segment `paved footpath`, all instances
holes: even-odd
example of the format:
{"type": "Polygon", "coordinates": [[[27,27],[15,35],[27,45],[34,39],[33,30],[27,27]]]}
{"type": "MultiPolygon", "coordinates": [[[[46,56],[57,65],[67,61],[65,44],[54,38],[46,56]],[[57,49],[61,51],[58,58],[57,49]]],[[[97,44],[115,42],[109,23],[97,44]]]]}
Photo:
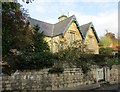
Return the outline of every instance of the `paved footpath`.
{"type": "Polygon", "coordinates": [[[101,85],[101,87],[94,90],[120,90],[118,86],[120,85],[116,84],[110,84],[112,85],[108,84],[109,85],[101,85]]]}
{"type": "Polygon", "coordinates": [[[62,89],[57,89],[60,90],[86,90],[95,89],[101,86],[100,85],[99,83],[95,83],[97,84],[84,85],[80,85],[75,87],[71,87],[62,89]]]}
{"type": "MultiPolygon", "coordinates": [[[[66,88],[62,89],[57,89],[60,90],[84,90],[82,91],[87,90],[107,90],[105,91],[109,90],[120,90],[118,87],[118,84],[114,84],[110,85],[111,84],[105,84],[97,83],[95,84],[85,85],[73,87],[66,88]]],[[[115,92],[116,92],[117,91],[115,91],[115,92]]]]}

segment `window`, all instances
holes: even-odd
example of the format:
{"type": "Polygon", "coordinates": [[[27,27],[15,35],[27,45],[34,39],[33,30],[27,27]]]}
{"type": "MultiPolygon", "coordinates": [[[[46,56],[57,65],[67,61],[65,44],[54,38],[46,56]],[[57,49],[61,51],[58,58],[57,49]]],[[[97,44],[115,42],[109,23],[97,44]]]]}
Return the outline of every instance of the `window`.
{"type": "Polygon", "coordinates": [[[92,50],[94,43],[94,37],[92,35],[88,35],[89,39],[88,40],[89,48],[91,48],[92,50]]]}
{"type": "Polygon", "coordinates": [[[70,33],[70,44],[72,44],[75,40],[75,33],[76,32],[72,31],[70,33]]]}

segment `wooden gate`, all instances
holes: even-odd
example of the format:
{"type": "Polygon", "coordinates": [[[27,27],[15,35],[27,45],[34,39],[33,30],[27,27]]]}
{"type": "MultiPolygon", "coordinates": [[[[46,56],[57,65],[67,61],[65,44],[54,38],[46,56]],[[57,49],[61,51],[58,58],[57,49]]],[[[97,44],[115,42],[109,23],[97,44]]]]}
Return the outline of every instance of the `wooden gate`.
{"type": "Polygon", "coordinates": [[[97,68],[96,73],[96,77],[97,81],[104,80],[104,68],[97,68]]]}

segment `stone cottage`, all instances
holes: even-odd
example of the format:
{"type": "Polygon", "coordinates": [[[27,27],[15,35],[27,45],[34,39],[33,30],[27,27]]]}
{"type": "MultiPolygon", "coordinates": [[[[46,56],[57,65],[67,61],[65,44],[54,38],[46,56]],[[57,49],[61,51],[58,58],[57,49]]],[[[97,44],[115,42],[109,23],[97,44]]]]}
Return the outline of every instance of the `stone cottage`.
{"type": "Polygon", "coordinates": [[[99,39],[96,32],[92,22],[89,23],[84,25],[80,26],[75,16],[76,15],[73,15],[69,17],[66,16],[66,15],[62,15],[58,18],[59,20],[59,22],[54,24],[47,23],[39,20],[34,19],[29,17],[28,19],[31,25],[31,26],[38,25],[40,27],[39,32],[43,32],[43,33],[45,36],[45,40],[47,41],[51,51],[52,52],[54,53],[59,51],[59,49],[63,49],[67,47],[65,46],[70,46],[75,41],[83,41],[88,44],[87,45],[88,49],[93,51],[94,54],[99,54],[99,47],[98,42],[99,44],[99,39]]]}

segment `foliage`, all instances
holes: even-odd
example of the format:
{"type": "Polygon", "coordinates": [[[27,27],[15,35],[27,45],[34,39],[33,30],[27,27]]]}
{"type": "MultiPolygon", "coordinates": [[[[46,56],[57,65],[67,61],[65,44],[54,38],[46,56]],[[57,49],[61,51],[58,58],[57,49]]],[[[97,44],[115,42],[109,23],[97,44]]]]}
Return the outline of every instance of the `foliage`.
{"type": "Polygon", "coordinates": [[[39,26],[37,25],[36,25],[32,28],[36,31],[34,31],[33,40],[34,51],[37,52],[42,52],[49,51],[50,50],[48,45],[46,41],[44,39],[45,35],[44,37],[43,33],[39,33],[38,30],[39,30],[39,26]]]}
{"type": "Polygon", "coordinates": [[[64,72],[64,68],[62,67],[52,67],[51,70],[50,68],[48,72],[51,73],[63,73],[64,72]]]}
{"type": "Polygon", "coordinates": [[[110,59],[112,58],[105,57],[105,65],[109,67],[111,70],[112,66],[113,65],[115,64],[115,59],[110,59]]]}
{"type": "Polygon", "coordinates": [[[51,56],[52,58],[52,53],[50,53],[49,48],[47,44],[44,40],[44,37],[42,33],[36,32],[35,32],[33,36],[32,45],[28,46],[22,53],[21,55],[14,55],[10,54],[10,56],[9,56],[7,61],[11,61],[9,64],[12,68],[14,70],[20,70],[31,69],[29,70],[36,69],[41,69],[45,68],[52,67],[53,63],[52,60],[51,56]],[[10,57],[12,57],[11,60],[10,59],[10,57]],[[13,60],[15,61],[12,62],[12,60],[13,60]]]}
{"type": "MultiPolygon", "coordinates": [[[[30,45],[31,45],[32,41],[32,35],[33,35],[31,30],[30,30],[28,22],[26,20],[27,15],[28,15],[26,10],[23,8],[22,7],[19,3],[15,3],[11,2],[7,3],[3,2],[2,5],[2,61],[7,62],[8,66],[7,68],[5,67],[3,67],[3,69],[8,70],[10,72],[11,69],[12,71],[15,66],[16,62],[18,62],[17,56],[15,54],[19,53],[23,51],[30,45]]],[[[17,66],[19,66],[18,64],[17,66]]]]}
{"type": "MultiPolygon", "coordinates": [[[[76,41],[73,43],[74,44],[70,46],[66,49],[62,50],[57,53],[55,53],[54,58],[55,59],[57,59],[65,62],[62,64],[66,63],[70,66],[68,67],[76,66],[77,67],[81,67],[82,68],[84,73],[88,72],[86,71],[89,70],[89,61],[91,61],[86,58],[88,57],[84,57],[88,54],[89,51],[86,49],[86,45],[81,41],[76,41]]],[[[59,63],[61,63],[60,61],[59,63]]],[[[92,61],[91,62],[92,64],[92,61]]]]}
{"type": "Polygon", "coordinates": [[[112,55],[113,49],[109,47],[105,47],[107,48],[100,48],[99,51],[100,54],[112,55]]]}
{"type": "MultiPolygon", "coordinates": [[[[111,55],[113,54],[109,54],[113,51],[112,50],[111,48],[105,48],[105,49],[104,51],[104,47],[101,52],[103,53],[99,54],[95,54],[89,53],[90,52],[86,50],[86,46],[83,44],[81,43],[83,42],[78,42],[77,46],[75,46],[77,44],[74,44],[75,45],[70,47],[69,47],[66,49],[62,50],[57,53],[55,53],[54,58],[54,59],[58,59],[56,61],[59,63],[61,63],[65,64],[67,62],[68,65],[69,63],[70,67],[73,65],[77,67],[82,68],[83,72],[86,73],[87,73],[88,70],[90,70],[91,65],[106,66],[110,67],[114,64],[115,64],[114,60],[116,59],[111,55]],[[59,61],[60,59],[60,62],[59,61]]],[[[58,64],[60,65],[62,64],[58,64]]]]}
{"type": "Polygon", "coordinates": [[[120,57],[120,47],[118,50],[118,57],[120,57]]]}
{"type": "Polygon", "coordinates": [[[103,47],[107,47],[110,46],[111,43],[110,38],[111,37],[106,36],[105,37],[101,37],[101,39],[99,45],[99,46],[103,47]]]}
{"type": "Polygon", "coordinates": [[[83,72],[87,72],[85,71],[90,70],[90,66],[92,65],[103,66],[108,66],[110,68],[113,66],[111,65],[117,64],[115,61],[116,58],[111,55],[99,54],[81,54],[80,57],[79,61],[77,61],[76,65],[77,67],[81,67],[83,70],[83,72]]]}
{"type": "Polygon", "coordinates": [[[82,41],[75,41],[72,45],[67,47],[66,49],[61,49],[58,53],[54,53],[58,56],[57,58],[61,60],[73,61],[73,62],[77,60],[78,58],[79,60],[79,54],[84,53],[85,53],[85,49],[86,47],[83,43],[82,41]],[[76,52],[77,52],[77,53],[76,54],[76,52]]]}
{"type": "Polygon", "coordinates": [[[17,65],[14,65],[15,69],[22,70],[31,69],[29,70],[36,69],[41,69],[50,67],[54,64],[52,64],[51,53],[47,53],[47,54],[42,52],[40,53],[35,52],[33,53],[24,53],[23,55],[15,57],[18,59],[18,62],[14,63],[17,65]]]}
{"type": "Polygon", "coordinates": [[[35,0],[23,0],[21,1],[28,3],[26,4],[33,3],[31,2],[35,0]]]}
{"type": "Polygon", "coordinates": [[[108,32],[102,37],[101,36],[101,40],[99,44],[101,47],[109,47],[110,45],[117,46],[118,46],[118,43],[120,40],[116,38],[114,33],[108,32]]]}
{"type": "Polygon", "coordinates": [[[32,28],[35,30],[31,30],[29,23],[26,18],[27,17],[26,12],[21,6],[20,4],[16,3],[3,3],[3,7],[2,11],[3,17],[2,15],[3,20],[2,24],[3,30],[3,34],[2,32],[3,37],[2,41],[3,49],[3,61],[7,62],[8,65],[11,70],[10,72],[14,72],[16,70],[33,69],[40,69],[48,67],[50,67],[53,65],[52,58],[52,53],[50,53],[49,48],[50,47],[46,44],[48,43],[44,41],[44,36],[43,34],[38,32],[39,29],[40,31],[40,27],[37,25],[36,25],[32,28]]]}
{"type": "MultiPolygon", "coordinates": [[[[57,53],[54,54],[50,53],[49,47],[47,43],[48,42],[45,42],[43,33],[39,33],[40,28],[37,24],[33,27],[34,31],[33,32],[29,26],[29,22],[26,19],[27,15],[26,14],[27,12],[22,8],[20,4],[16,3],[3,3],[2,12],[2,26],[3,27],[2,38],[3,42],[2,40],[3,49],[2,53],[3,61],[6,61],[8,64],[7,73],[10,72],[10,73],[15,71],[16,70],[32,69],[36,69],[49,68],[53,66],[53,59],[58,59],[58,61],[65,61],[69,63],[71,63],[77,67],[81,67],[82,68],[84,73],[85,73],[90,69],[90,65],[92,64],[105,65],[111,66],[114,62],[113,63],[114,59],[109,56],[107,56],[108,54],[105,55],[105,53],[110,53],[111,50],[109,49],[103,50],[101,51],[103,55],[94,55],[87,53],[90,52],[86,49],[86,45],[81,41],[76,41],[70,46],[63,50],[61,50],[57,53]],[[16,50],[15,51],[15,53],[11,52],[12,49],[16,50]]],[[[65,70],[61,67],[54,67],[48,71],[51,73],[61,73],[65,70]]]]}
{"type": "Polygon", "coordinates": [[[27,13],[23,8],[22,9],[20,4],[11,2],[12,3],[2,3],[2,39],[3,51],[2,49],[3,58],[7,55],[11,48],[12,49],[16,49],[20,51],[20,50],[24,50],[24,48],[31,44],[32,37],[32,33],[26,20],[27,13]]]}

